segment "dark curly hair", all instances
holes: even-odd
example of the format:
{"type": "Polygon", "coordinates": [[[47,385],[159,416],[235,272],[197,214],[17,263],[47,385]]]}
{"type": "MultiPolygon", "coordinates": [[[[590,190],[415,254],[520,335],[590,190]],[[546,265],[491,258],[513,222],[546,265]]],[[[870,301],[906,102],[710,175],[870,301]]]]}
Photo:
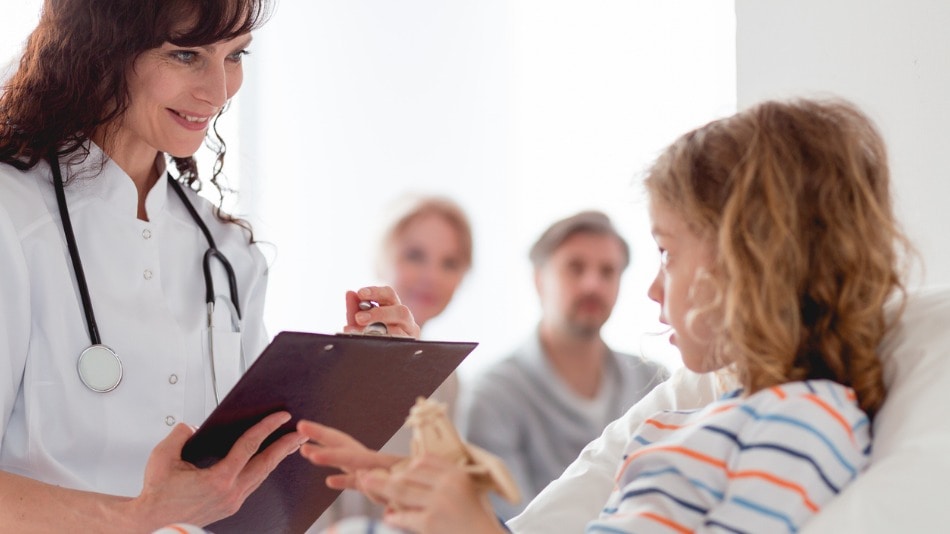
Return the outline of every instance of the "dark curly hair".
{"type": "MultiPolygon", "coordinates": [[[[25,171],[50,156],[88,155],[87,142],[96,131],[121,116],[131,104],[126,76],[135,60],[144,52],[168,42],[185,47],[201,46],[236,37],[258,28],[271,12],[268,0],[45,0],[38,26],[29,37],[17,70],[4,85],[0,98],[0,161],[25,171]]],[[[224,191],[218,180],[222,170],[226,147],[216,128],[217,116],[209,132],[209,145],[217,154],[211,181],[219,192],[218,217],[234,221],[220,212],[224,191]]],[[[174,162],[183,183],[197,190],[202,187],[194,157],[174,157],[174,162]]]]}

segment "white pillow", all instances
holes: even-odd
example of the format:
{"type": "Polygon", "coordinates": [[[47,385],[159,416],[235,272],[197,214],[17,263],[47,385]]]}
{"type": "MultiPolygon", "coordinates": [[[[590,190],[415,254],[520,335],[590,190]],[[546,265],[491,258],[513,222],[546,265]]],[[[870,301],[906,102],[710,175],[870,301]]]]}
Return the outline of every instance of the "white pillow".
{"type": "Polygon", "coordinates": [[[851,532],[876,533],[945,531],[948,523],[946,513],[950,512],[950,491],[946,488],[950,477],[950,287],[919,290],[909,296],[904,314],[898,326],[882,343],[881,353],[888,396],[874,423],[874,436],[871,467],[807,525],[803,532],[807,534],[851,532]]]}

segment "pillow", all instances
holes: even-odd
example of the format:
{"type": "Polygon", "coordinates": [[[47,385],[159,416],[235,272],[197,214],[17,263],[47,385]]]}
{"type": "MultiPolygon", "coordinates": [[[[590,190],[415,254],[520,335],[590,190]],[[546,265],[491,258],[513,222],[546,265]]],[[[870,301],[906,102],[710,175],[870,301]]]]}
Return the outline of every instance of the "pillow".
{"type": "Polygon", "coordinates": [[[848,532],[877,533],[942,531],[947,525],[948,483],[950,479],[950,347],[950,287],[917,290],[909,295],[904,313],[897,326],[882,343],[880,352],[888,396],[873,425],[874,438],[871,467],[807,524],[803,532],[807,534],[848,532]]]}

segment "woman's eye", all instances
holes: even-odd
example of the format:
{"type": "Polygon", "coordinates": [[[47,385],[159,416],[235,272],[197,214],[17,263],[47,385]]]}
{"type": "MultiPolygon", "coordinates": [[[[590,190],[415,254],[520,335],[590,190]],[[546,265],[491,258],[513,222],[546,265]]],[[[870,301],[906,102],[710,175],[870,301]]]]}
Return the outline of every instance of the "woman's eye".
{"type": "Polygon", "coordinates": [[[425,253],[421,250],[417,248],[410,248],[404,252],[404,258],[408,261],[414,263],[423,263],[425,260],[425,253]]]}
{"type": "Polygon", "coordinates": [[[178,61],[186,64],[191,63],[196,59],[197,53],[192,51],[184,50],[178,50],[171,52],[172,57],[178,61]]]}
{"type": "Polygon", "coordinates": [[[250,51],[243,49],[230,54],[228,57],[229,60],[235,63],[242,63],[243,57],[249,55],[250,51]]]}
{"type": "Polygon", "coordinates": [[[665,249],[661,249],[659,250],[660,256],[660,263],[662,267],[666,267],[668,265],[669,261],[669,252],[665,249]]]}

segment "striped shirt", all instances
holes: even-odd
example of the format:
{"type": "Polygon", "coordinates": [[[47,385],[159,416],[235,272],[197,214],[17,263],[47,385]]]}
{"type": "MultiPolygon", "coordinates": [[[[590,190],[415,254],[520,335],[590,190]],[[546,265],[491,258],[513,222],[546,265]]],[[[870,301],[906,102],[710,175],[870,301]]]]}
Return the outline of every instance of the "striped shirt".
{"type": "Polygon", "coordinates": [[[616,477],[616,486],[599,518],[587,525],[587,533],[766,532],[795,532],[868,466],[871,442],[869,419],[857,405],[853,390],[828,380],[785,383],[744,398],[735,392],[700,410],[662,412],[646,420],[633,434],[616,477]]]}

